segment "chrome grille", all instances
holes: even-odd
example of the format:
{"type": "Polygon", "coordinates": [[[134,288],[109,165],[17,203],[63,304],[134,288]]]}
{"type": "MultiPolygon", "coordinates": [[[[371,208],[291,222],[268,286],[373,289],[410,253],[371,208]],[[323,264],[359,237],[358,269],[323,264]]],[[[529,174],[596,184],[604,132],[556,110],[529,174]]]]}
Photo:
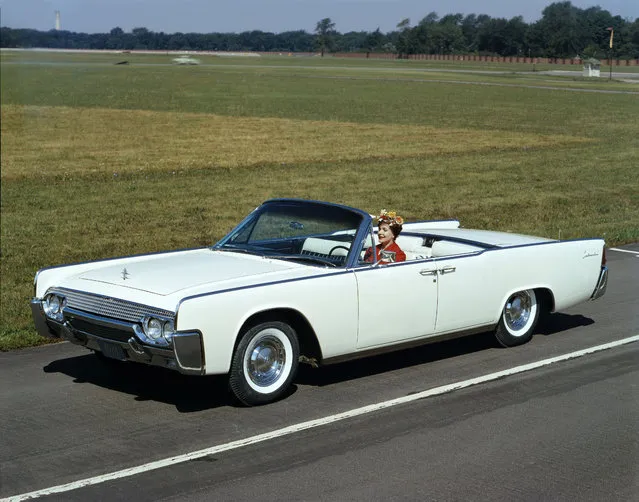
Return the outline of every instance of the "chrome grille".
{"type": "Polygon", "coordinates": [[[46,293],[54,293],[59,294],[65,297],[69,307],[100,316],[121,320],[133,322],[140,322],[144,317],[151,316],[162,318],[171,319],[175,318],[174,312],[122,300],[88,293],[62,288],[53,288],[46,293]]]}

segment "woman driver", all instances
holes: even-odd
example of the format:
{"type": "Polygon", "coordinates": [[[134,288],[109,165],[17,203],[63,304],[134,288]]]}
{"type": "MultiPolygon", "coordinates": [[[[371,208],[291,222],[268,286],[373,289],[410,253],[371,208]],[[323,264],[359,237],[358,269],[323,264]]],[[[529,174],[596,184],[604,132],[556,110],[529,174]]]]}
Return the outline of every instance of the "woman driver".
{"type": "Polygon", "coordinates": [[[375,262],[379,261],[380,264],[386,264],[405,261],[406,255],[397,244],[395,240],[402,230],[402,226],[404,221],[402,217],[397,215],[395,211],[388,212],[383,208],[378,217],[378,237],[379,243],[375,248],[375,258],[373,258],[373,247],[367,249],[364,258],[364,262],[375,262]]]}

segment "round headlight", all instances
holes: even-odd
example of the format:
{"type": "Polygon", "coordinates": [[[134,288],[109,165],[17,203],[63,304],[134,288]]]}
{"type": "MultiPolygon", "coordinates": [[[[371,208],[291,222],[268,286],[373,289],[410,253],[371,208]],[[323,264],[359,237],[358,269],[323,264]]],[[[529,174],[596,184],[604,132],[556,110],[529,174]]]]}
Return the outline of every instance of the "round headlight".
{"type": "Polygon", "coordinates": [[[43,306],[44,310],[46,314],[52,317],[57,315],[60,311],[61,307],[61,300],[57,295],[49,294],[45,299],[43,306]]]}
{"type": "Polygon", "coordinates": [[[171,341],[173,336],[175,332],[174,322],[172,321],[168,321],[164,323],[163,330],[163,335],[165,339],[169,342],[171,341]]]}
{"type": "Polygon", "coordinates": [[[153,318],[149,319],[147,324],[146,335],[150,337],[151,339],[155,340],[159,339],[162,335],[162,323],[160,320],[153,318]]]}

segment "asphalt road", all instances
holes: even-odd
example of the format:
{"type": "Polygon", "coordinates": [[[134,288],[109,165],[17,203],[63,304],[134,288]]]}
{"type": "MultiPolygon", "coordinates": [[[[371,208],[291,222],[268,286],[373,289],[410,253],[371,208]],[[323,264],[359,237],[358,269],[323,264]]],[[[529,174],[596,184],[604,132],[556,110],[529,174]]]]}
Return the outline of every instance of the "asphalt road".
{"type": "MultiPolygon", "coordinates": [[[[610,73],[607,69],[602,69],[600,73],[601,74],[600,79],[604,79],[608,77],[612,77],[614,79],[619,79],[626,80],[632,82],[637,82],[639,79],[639,73],[626,72],[614,70],[610,73]]],[[[560,70],[553,70],[549,71],[542,72],[540,73],[551,75],[556,75],[574,77],[579,77],[583,75],[582,71],[560,70]]]]}
{"type": "MultiPolygon", "coordinates": [[[[57,500],[247,500],[639,500],[639,346],[636,342],[442,395],[419,400],[296,433],[46,497],[57,500]]],[[[79,347],[63,344],[0,354],[0,439],[0,497],[8,497],[82,480],[250,437],[376,403],[625,338],[639,334],[639,245],[623,247],[634,252],[609,251],[610,283],[605,297],[551,316],[528,345],[511,349],[498,348],[487,334],[314,370],[305,367],[297,377],[294,391],[287,399],[265,407],[244,409],[231,405],[222,378],[190,378],[159,369],[118,363],[105,364],[79,347]]]]}

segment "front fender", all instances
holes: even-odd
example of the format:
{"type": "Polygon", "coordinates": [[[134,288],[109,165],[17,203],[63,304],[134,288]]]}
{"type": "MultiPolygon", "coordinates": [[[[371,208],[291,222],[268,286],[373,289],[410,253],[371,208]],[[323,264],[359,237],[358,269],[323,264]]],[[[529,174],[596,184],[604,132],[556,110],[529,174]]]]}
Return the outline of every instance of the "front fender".
{"type": "Polygon", "coordinates": [[[237,339],[245,323],[253,316],[269,310],[287,309],[295,311],[305,318],[315,333],[323,356],[328,357],[356,351],[358,317],[356,281],[353,274],[347,271],[324,276],[201,295],[183,299],[179,306],[176,323],[179,331],[201,331],[207,375],[228,373],[237,339]]]}

